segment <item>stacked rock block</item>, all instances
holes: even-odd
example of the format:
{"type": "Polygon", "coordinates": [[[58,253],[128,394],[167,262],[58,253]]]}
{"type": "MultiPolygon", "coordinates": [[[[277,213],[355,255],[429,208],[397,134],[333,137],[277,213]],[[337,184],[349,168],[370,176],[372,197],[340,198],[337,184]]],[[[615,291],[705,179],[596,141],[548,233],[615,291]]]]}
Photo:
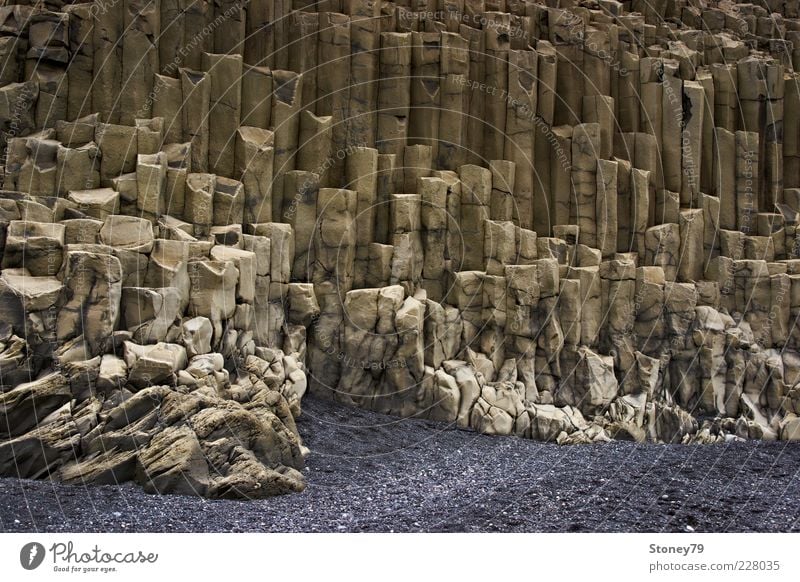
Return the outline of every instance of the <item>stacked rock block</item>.
{"type": "Polygon", "coordinates": [[[306,386],[319,395],[393,414],[433,418],[486,432],[573,443],[622,438],[671,442],[710,442],[733,438],[800,439],[800,340],[796,331],[800,283],[800,91],[798,87],[800,16],[795,3],[580,2],[395,0],[196,2],[187,7],[173,0],[67,3],[6,3],[0,10],[0,181],[0,306],[5,316],[0,339],[0,465],[5,473],[94,482],[134,478],[154,491],[190,491],[213,496],[255,496],[302,488],[302,448],[294,423],[306,386]]]}

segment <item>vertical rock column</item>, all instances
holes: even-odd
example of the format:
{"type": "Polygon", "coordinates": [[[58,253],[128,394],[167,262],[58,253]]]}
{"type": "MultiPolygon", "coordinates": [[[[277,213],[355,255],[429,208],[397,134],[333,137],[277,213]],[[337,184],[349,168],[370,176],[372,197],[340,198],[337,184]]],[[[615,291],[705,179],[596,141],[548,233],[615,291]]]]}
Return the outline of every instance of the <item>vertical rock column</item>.
{"type": "Polygon", "coordinates": [[[679,225],[670,223],[649,228],[645,234],[646,253],[645,258],[645,264],[651,266],[657,266],[662,267],[666,281],[675,281],[677,277],[680,248],[680,232],[679,225]]]}
{"type": "Polygon", "coordinates": [[[594,248],[598,248],[597,226],[597,196],[598,160],[600,149],[600,126],[596,123],[578,124],[574,129],[572,140],[572,166],[571,175],[573,198],[570,208],[569,223],[579,225],[581,243],[594,248]]]}
{"type": "Polygon", "coordinates": [[[250,0],[247,5],[246,12],[244,54],[244,62],[253,66],[274,67],[274,32],[272,26],[274,7],[274,0],[250,0]]]}
{"type": "MultiPolygon", "coordinates": [[[[572,176],[572,166],[573,148],[572,144],[573,128],[569,126],[560,126],[550,129],[547,133],[547,139],[551,145],[548,162],[549,166],[549,182],[550,190],[547,194],[547,205],[550,215],[548,221],[539,220],[536,228],[538,235],[545,236],[551,232],[553,226],[570,224],[571,208],[574,204],[573,197],[572,176]]],[[[539,212],[535,217],[543,217],[543,213],[539,212]]],[[[536,143],[542,143],[545,141],[540,139],[536,143]]]]}
{"type": "Polygon", "coordinates": [[[373,0],[353,0],[349,1],[351,50],[350,63],[350,106],[348,122],[348,143],[364,147],[374,147],[376,140],[376,110],[378,86],[377,81],[379,65],[378,51],[380,44],[380,16],[381,4],[373,0]]]}
{"type": "MultiPolygon", "coordinates": [[[[597,188],[595,213],[597,219],[596,248],[600,249],[604,257],[612,257],[617,251],[618,219],[618,162],[601,159],[597,161],[597,188]]],[[[582,236],[584,244],[588,244],[582,236]]]]}
{"type": "MultiPolygon", "coordinates": [[[[669,192],[680,193],[682,186],[681,170],[682,156],[682,126],[684,114],[683,107],[683,81],[679,76],[677,62],[671,61],[661,61],[663,68],[661,86],[661,113],[661,133],[657,136],[663,170],[663,188],[669,192]]],[[[684,205],[688,206],[688,202],[681,200],[684,205]]]]}
{"type": "Polygon", "coordinates": [[[492,189],[490,207],[490,217],[492,220],[505,221],[511,221],[514,216],[515,205],[518,201],[514,194],[519,191],[516,187],[515,180],[516,175],[514,162],[504,160],[493,160],[489,162],[489,166],[492,173],[492,189]]]}
{"type": "Polygon", "coordinates": [[[637,252],[640,259],[644,259],[646,251],[646,238],[645,234],[647,229],[650,212],[651,172],[636,168],[632,168],[630,176],[630,187],[632,199],[632,224],[633,246],[631,250],[637,252]]]}
{"type": "Polygon", "coordinates": [[[539,300],[539,285],[535,265],[506,265],[505,270],[506,292],[506,320],[505,333],[508,338],[506,345],[506,353],[517,360],[518,375],[525,384],[526,388],[526,399],[533,401],[538,401],[535,367],[536,338],[533,323],[534,312],[539,300]]]}
{"type": "Polygon", "coordinates": [[[243,126],[237,129],[235,149],[235,166],[234,177],[242,182],[245,196],[244,211],[244,223],[250,223],[272,222],[272,185],[274,149],[274,136],[273,132],[255,127],[243,126]]]}
{"type": "Polygon", "coordinates": [[[296,10],[290,14],[289,31],[292,44],[289,53],[289,69],[303,75],[302,100],[303,106],[309,108],[313,114],[315,108],[314,103],[317,97],[318,40],[319,18],[316,12],[300,12],[296,10]]]}
{"type": "Polygon", "coordinates": [[[438,169],[455,170],[466,162],[465,142],[467,123],[465,112],[465,93],[468,89],[466,83],[469,71],[468,43],[462,36],[452,33],[442,33],[441,40],[442,45],[440,66],[442,79],[438,136],[439,144],[436,162],[438,169]]]}
{"type": "Polygon", "coordinates": [[[714,110],[715,106],[715,96],[713,76],[707,68],[697,72],[696,79],[703,91],[702,141],[705,146],[700,153],[701,163],[699,175],[699,191],[708,194],[713,194],[714,184],[714,150],[713,145],[715,130],[714,110]]]}
{"type": "MultiPolygon", "coordinates": [[[[466,136],[467,157],[466,161],[471,164],[480,164],[483,160],[484,121],[485,103],[486,95],[473,86],[466,89],[465,96],[465,109],[468,113],[466,136]]],[[[461,36],[468,40],[469,60],[469,80],[481,84],[485,78],[485,61],[486,57],[484,49],[485,43],[484,31],[462,24],[459,31],[461,36]]]]}
{"type": "Polygon", "coordinates": [[[123,43],[119,42],[122,35],[124,19],[123,14],[124,2],[115,2],[109,4],[94,14],[95,21],[93,31],[93,58],[92,111],[100,114],[102,119],[108,123],[119,123],[121,105],[119,101],[122,78],[122,61],[123,43]]]}
{"type": "Polygon", "coordinates": [[[411,105],[409,116],[408,143],[412,145],[425,145],[431,148],[431,155],[433,160],[437,160],[441,91],[442,80],[440,73],[441,33],[414,32],[412,36],[412,66],[411,89],[411,105]]]}
{"type": "Polygon", "coordinates": [[[377,191],[378,165],[378,151],[372,148],[360,147],[351,150],[346,159],[346,179],[347,187],[357,192],[357,204],[355,220],[356,238],[356,252],[354,270],[354,288],[364,287],[369,260],[369,246],[374,240],[374,232],[377,191]]]}
{"type": "MultiPolygon", "coordinates": [[[[639,93],[641,97],[641,112],[640,127],[642,132],[653,136],[658,148],[662,147],[662,136],[663,98],[664,88],[663,77],[665,73],[663,62],[659,59],[647,57],[640,60],[640,78],[639,93]]],[[[643,168],[656,172],[650,176],[658,190],[663,188],[663,168],[660,154],[661,150],[657,150],[657,163],[655,168],[643,168]]],[[[634,162],[635,166],[642,168],[638,163],[634,162]]],[[[680,93],[676,98],[680,103],[680,93]]],[[[637,135],[637,146],[639,141],[637,135]]]]}
{"type": "Polygon", "coordinates": [[[322,313],[311,329],[308,357],[310,374],[309,383],[310,389],[319,395],[334,396],[341,373],[342,338],[340,337],[345,295],[352,287],[355,252],[355,216],[357,205],[356,191],[328,188],[320,188],[318,196],[316,230],[313,242],[313,250],[315,257],[310,274],[316,296],[322,313]]]}
{"type": "Polygon", "coordinates": [[[26,15],[18,19],[20,12],[20,7],[3,6],[4,10],[2,17],[3,25],[2,35],[0,35],[0,58],[4,64],[0,73],[0,87],[22,81],[24,65],[21,55],[27,46],[27,40],[30,9],[26,15]]]}
{"type": "Polygon", "coordinates": [[[378,158],[377,199],[375,213],[375,230],[374,235],[376,243],[383,244],[389,243],[389,196],[395,192],[395,183],[397,171],[397,154],[378,154],[378,158]]]}
{"type": "Polygon", "coordinates": [[[249,228],[250,234],[269,238],[270,260],[269,277],[257,277],[255,296],[255,310],[256,326],[262,339],[267,341],[261,345],[282,348],[285,337],[285,323],[289,282],[291,278],[291,270],[294,259],[294,234],[290,224],[272,222],[253,225],[249,228]]]}
{"type": "MultiPolygon", "coordinates": [[[[612,63],[619,67],[619,61],[616,50],[612,45],[616,37],[612,41],[611,34],[615,31],[614,26],[605,24],[598,26],[587,26],[585,32],[583,50],[583,70],[586,78],[584,84],[584,94],[591,97],[609,97],[617,91],[612,89],[612,78],[615,87],[619,76],[616,71],[612,74],[612,63]]],[[[592,121],[583,117],[584,122],[592,121]]]]}
{"type": "Polygon", "coordinates": [[[296,167],[300,170],[310,171],[319,175],[320,183],[323,187],[331,186],[330,169],[336,160],[331,151],[332,145],[332,124],[333,118],[329,116],[317,116],[312,112],[306,109],[300,113],[300,131],[296,163],[296,167]]]}
{"type": "Polygon", "coordinates": [[[284,195],[283,176],[286,172],[295,169],[296,157],[296,151],[298,146],[302,92],[302,76],[296,72],[277,70],[273,72],[274,91],[272,102],[272,123],[274,130],[273,194],[272,198],[274,219],[281,216],[284,195]]]}
{"type": "Polygon", "coordinates": [[[137,159],[136,171],[137,193],[137,206],[139,216],[155,222],[164,212],[166,208],[164,193],[166,185],[167,157],[165,153],[161,152],[153,154],[138,154],[137,159]]]}
{"type": "Polygon", "coordinates": [[[697,356],[697,347],[694,343],[691,331],[696,314],[697,294],[695,286],[690,283],[673,283],[668,281],[665,285],[664,300],[664,311],[669,343],[666,347],[669,351],[669,389],[677,403],[682,407],[690,409],[697,405],[700,392],[699,362],[697,356]]]}
{"type": "Polygon", "coordinates": [[[188,69],[180,69],[181,86],[183,99],[181,112],[182,116],[183,142],[191,142],[191,169],[196,172],[206,172],[208,168],[209,136],[209,120],[208,116],[211,88],[211,81],[208,75],[202,72],[188,69]]]}
{"type": "Polygon", "coordinates": [[[402,160],[407,135],[409,111],[411,99],[411,33],[381,32],[380,71],[378,85],[377,142],[378,151],[383,154],[394,154],[398,160],[402,160]]]}
{"type": "Polygon", "coordinates": [[[706,96],[702,85],[695,81],[685,81],[683,87],[683,122],[681,140],[681,202],[684,207],[690,206],[697,209],[701,206],[700,199],[703,157],[706,150],[710,150],[709,144],[704,144],[704,121],[706,110],[706,96]]]}
{"type": "Polygon", "coordinates": [[[680,240],[680,255],[678,261],[678,280],[686,282],[702,281],[704,269],[704,214],[702,209],[685,209],[680,212],[679,218],[680,240]]]}
{"type": "Polygon", "coordinates": [[[67,120],[75,120],[91,113],[92,109],[93,56],[94,50],[94,12],[91,8],[93,4],[74,4],[63,8],[69,17],[70,27],[69,41],[70,61],[67,71],[68,81],[68,97],[67,120]]]}
{"type": "Polygon", "coordinates": [[[650,356],[655,357],[659,356],[663,341],[666,337],[666,329],[663,317],[665,276],[662,268],[655,266],[645,266],[636,268],[636,292],[633,303],[634,317],[633,329],[635,336],[637,349],[650,356]]]}
{"type": "Polygon", "coordinates": [[[200,70],[202,66],[202,56],[204,52],[213,52],[214,36],[203,32],[206,26],[213,21],[213,3],[198,1],[193,1],[184,6],[184,25],[183,46],[186,52],[182,65],[191,69],[200,70]]]}
{"type": "Polygon", "coordinates": [[[617,115],[620,131],[625,132],[638,132],[640,127],[641,111],[641,98],[639,92],[640,57],[636,54],[631,52],[623,52],[621,56],[621,62],[626,74],[621,74],[618,83],[618,97],[616,101],[617,115]]]}
{"type": "Polygon", "coordinates": [[[213,174],[201,173],[189,173],[186,178],[185,201],[183,219],[193,225],[193,236],[198,237],[209,237],[211,226],[213,222],[213,199],[216,186],[216,179],[213,174]]]}
{"type": "Polygon", "coordinates": [[[601,353],[613,355],[615,371],[619,380],[624,380],[634,365],[636,347],[634,339],[636,283],[636,267],[633,260],[614,260],[603,262],[600,267],[602,298],[601,353]]]}
{"type": "Polygon", "coordinates": [[[271,124],[271,118],[273,83],[272,74],[269,68],[243,65],[241,85],[241,103],[240,124],[268,130],[271,124]]]}
{"type": "Polygon", "coordinates": [[[284,199],[284,208],[281,220],[288,222],[292,227],[294,238],[294,258],[291,274],[293,280],[307,281],[314,259],[314,250],[313,245],[317,216],[317,205],[320,182],[319,175],[312,172],[295,170],[287,172],[285,180],[286,192],[292,194],[292,199],[284,199]]]}
{"type": "Polygon", "coordinates": [[[159,67],[159,72],[163,74],[174,73],[177,68],[184,65],[182,56],[180,52],[184,45],[185,20],[184,7],[184,0],[160,0],[159,4],[160,16],[160,35],[158,39],[159,67]]]}
{"type": "Polygon", "coordinates": [[[736,197],[737,229],[746,234],[752,234],[756,232],[756,215],[758,211],[759,141],[758,133],[742,131],[736,131],[735,138],[736,158],[735,162],[736,174],[736,197]]]}
{"type": "Polygon", "coordinates": [[[95,130],[95,138],[99,148],[102,153],[100,169],[101,186],[111,186],[111,180],[123,174],[129,173],[135,170],[138,151],[136,129],[132,127],[112,124],[98,124],[95,130]]]}
{"type": "Polygon", "coordinates": [[[582,104],[582,117],[585,123],[598,123],[600,126],[600,149],[598,156],[603,159],[611,159],[613,152],[613,145],[616,122],[614,115],[615,105],[612,97],[601,95],[591,95],[583,97],[582,104]]]}
{"type": "Polygon", "coordinates": [[[762,171],[764,185],[760,210],[764,212],[774,212],[775,204],[781,201],[784,184],[783,151],[785,116],[785,87],[784,68],[779,62],[770,62],[767,68],[767,92],[765,106],[765,125],[763,133],[764,145],[764,167],[762,171]]]}
{"type": "Polygon", "coordinates": [[[235,54],[215,54],[203,53],[203,69],[210,78],[209,109],[209,116],[214,122],[209,124],[209,171],[225,177],[233,177],[236,133],[240,121],[241,99],[242,57],[235,54]]]}
{"type": "MultiPolygon", "coordinates": [[[[514,163],[514,180],[512,186],[512,204],[513,216],[520,227],[528,229],[534,228],[535,222],[534,214],[541,213],[547,214],[547,207],[534,208],[534,178],[535,140],[546,138],[534,130],[534,118],[537,107],[538,91],[538,55],[534,50],[510,51],[508,55],[508,93],[505,134],[504,159],[514,163]]],[[[499,218],[507,220],[511,218],[499,218]]]]}
{"type": "Polygon", "coordinates": [[[447,211],[447,202],[448,190],[447,183],[440,178],[432,177],[428,178],[420,178],[418,189],[421,199],[421,210],[422,246],[424,254],[422,287],[426,290],[428,298],[437,302],[442,301],[446,287],[445,274],[448,218],[447,211]]]}
{"type": "MultiPolygon", "coordinates": [[[[492,369],[483,372],[488,382],[494,381],[494,376],[504,363],[506,356],[506,341],[505,330],[507,314],[506,279],[503,275],[487,274],[483,276],[482,324],[480,332],[480,352],[487,357],[491,363],[492,369]]],[[[513,225],[507,223],[510,228],[513,234],[513,225]]]]}
{"type": "Polygon", "coordinates": [[[738,260],[733,263],[735,290],[736,311],[743,315],[744,320],[750,325],[756,343],[763,347],[772,347],[772,322],[769,314],[771,301],[771,282],[767,262],[762,260],[738,260]]]}
{"type": "Polygon", "coordinates": [[[191,163],[190,150],[190,144],[177,144],[173,146],[164,147],[167,158],[167,165],[165,195],[166,213],[173,217],[178,217],[183,216],[185,204],[185,198],[186,182],[191,163]]]}
{"type": "Polygon", "coordinates": [[[345,152],[347,141],[347,119],[349,115],[350,85],[349,81],[350,67],[350,24],[349,17],[343,14],[328,12],[319,12],[318,58],[316,114],[320,116],[332,116],[332,136],[333,142],[332,153],[334,162],[330,170],[330,184],[340,186],[344,177],[344,153],[339,157],[337,152],[345,152]]]}
{"type": "Polygon", "coordinates": [[[710,68],[714,84],[714,114],[715,126],[731,132],[736,131],[739,117],[737,92],[738,76],[736,63],[713,63],[710,68]]]}
{"type": "Polygon", "coordinates": [[[432,159],[432,148],[427,145],[411,145],[404,147],[402,173],[402,182],[399,182],[397,186],[398,190],[402,189],[406,193],[413,193],[417,192],[418,180],[421,177],[428,177],[431,175],[432,159]]]}
{"type": "Polygon", "coordinates": [[[244,51],[244,42],[247,16],[246,7],[240,0],[215,0],[213,10],[213,21],[216,25],[213,32],[213,51],[208,51],[216,53],[241,56],[244,51]]]}
{"type": "Polygon", "coordinates": [[[737,226],[736,194],[737,190],[736,165],[736,147],[735,134],[722,127],[716,127],[714,132],[713,155],[713,193],[719,199],[720,209],[720,228],[728,230],[735,230],[737,226]]]}
{"type": "MultiPolygon", "coordinates": [[[[772,66],[770,62],[757,55],[751,55],[741,59],[737,63],[737,77],[738,85],[737,99],[739,115],[740,129],[744,131],[756,134],[756,152],[754,171],[754,212],[761,210],[772,211],[764,206],[764,195],[765,186],[764,175],[766,151],[766,127],[769,122],[767,118],[768,100],[778,90],[777,67],[772,66]]],[[[782,73],[779,82],[783,83],[782,73]]]]}
{"type": "Polygon", "coordinates": [[[617,165],[617,215],[618,225],[616,237],[616,250],[621,253],[630,252],[635,252],[633,240],[633,206],[631,172],[632,167],[630,162],[627,160],[615,158],[617,165]]]}
{"type": "MultiPolygon", "coordinates": [[[[165,75],[156,74],[154,78],[154,94],[157,90],[157,97],[153,101],[151,109],[147,102],[140,110],[146,116],[150,115],[150,109],[154,117],[161,117],[164,121],[164,143],[179,143],[183,140],[182,109],[182,94],[181,79],[165,75]]],[[[176,69],[175,74],[179,74],[176,69]]]]}
{"type": "Polygon", "coordinates": [[[584,87],[586,76],[583,71],[584,59],[584,48],[581,43],[585,33],[582,19],[571,20],[563,11],[561,16],[554,17],[555,10],[550,13],[550,40],[556,51],[558,61],[557,66],[558,73],[555,79],[555,125],[576,125],[581,122],[582,100],[585,94],[584,87]],[[560,19],[560,25],[555,25],[560,19]]]}
{"type": "Polygon", "coordinates": [[[466,348],[473,347],[473,343],[478,341],[480,332],[483,325],[482,315],[483,297],[483,287],[484,271],[461,271],[453,273],[452,283],[448,289],[446,302],[458,309],[463,323],[462,330],[461,347],[466,354],[466,348]]]}
{"type": "Polygon", "coordinates": [[[484,262],[485,221],[490,218],[490,207],[492,187],[492,173],[488,169],[473,165],[465,165],[460,168],[459,175],[462,184],[461,197],[461,216],[460,225],[464,247],[463,266],[464,270],[478,270],[483,271],[485,267],[484,262]]]}
{"type": "Polygon", "coordinates": [[[56,12],[34,12],[30,18],[28,30],[28,42],[29,46],[25,63],[25,78],[37,82],[39,89],[39,93],[36,104],[35,117],[37,128],[53,128],[58,120],[67,120],[68,98],[68,85],[67,68],[69,64],[69,18],[66,13],[56,12]]]}
{"type": "MultiPolygon", "coordinates": [[[[160,2],[151,0],[124,0],[124,15],[122,37],[122,89],[119,93],[120,101],[120,120],[123,124],[132,125],[137,113],[153,89],[154,75],[159,72],[159,56],[156,42],[160,35],[160,2]]],[[[113,40],[118,43],[118,36],[113,40]]]]}
{"type": "Polygon", "coordinates": [[[508,61],[510,46],[509,32],[510,20],[510,14],[495,12],[487,12],[485,16],[486,22],[484,29],[485,63],[485,79],[486,89],[484,118],[484,133],[483,154],[485,159],[502,159],[505,149],[508,87],[509,77],[509,66],[508,61]]]}
{"type": "Polygon", "coordinates": [[[535,260],[536,274],[539,285],[539,299],[533,314],[534,337],[536,341],[535,364],[537,389],[555,394],[562,375],[561,353],[564,341],[563,333],[558,315],[560,281],[558,260],[550,258],[535,260]]]}
{"type": "Polygon", "coordinates": [[[390,225],[392,236],[393,254],[391,268],[391,285],[401,284],[408,295],[412,295],[416,290],[422,279],[423,259],[423,250],[420,232],[421,226],[421,196],[417,194],[395,194],[390,197],[390,225]]]}
{"type": "Polygon", "coordinates": [[[272,21],[270,26],[274,39],[273,52],[274,50],[274,69],[288,69],[289,53],[294,46],[290,45],[289,28],[290,14],[292,10],[292,0],[273,0],[273,10],[272,21]]]}

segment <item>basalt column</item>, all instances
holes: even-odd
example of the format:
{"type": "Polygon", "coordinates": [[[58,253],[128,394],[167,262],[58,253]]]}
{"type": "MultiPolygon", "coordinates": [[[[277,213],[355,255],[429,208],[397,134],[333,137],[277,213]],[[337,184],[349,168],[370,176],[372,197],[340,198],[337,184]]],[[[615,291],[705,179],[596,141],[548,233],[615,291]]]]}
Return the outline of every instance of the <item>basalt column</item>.
{"type": "Polygon", "coordinates": [[[349,115],[350,89],[349,77],[350,73],[350,48],[351,42],[349,17],[343,14],[322,11],[319,15],[319,27],[317,87],[316,115],[332,116],[333,162],[330,172],[331,184],[341,185],[344,175],[344,154],[347,144],[347,119],[349,115]]]}
{"type": "Polygon", "coordinates": [[[203,58],[203,67],[210,78],[211,84],[209,98],[209,118],[214,121],[209,124],[209,169],[213,173],[227,177],[233,176],[236,132],[240,124],[242,60],[239,55],[212,54],[204,53],[203,58]]]}
{"type": "MultiPolygon", "coordinates": [[[[131,125],[136,117],[141,117],[137,112],[153,89],[154,75],[159,72],[159,57],[157,43],[160,33],[160,1],[144,0],[125,0],[122,39],[122,90],[119,94],[120,102],[120,119],[123,124],[131,125]]],[[[118,42],[118,37],[114,37],[114,42],[118,42]]]]}
{"type": "Polygon", "coordinates": [[[357,200],[355,220],[356,240],[356,252],[354,268],[354,287],[364,287],[369,263],[369,246],[374,240],[374,233],[377,193],[378,165],[378,151],[372,148],[354,148],[347,157],[346,164],[346,182],[349,189],[354,190],[357,194],[357,200]]]}
{"type": "Polygon", "coordinates": [[[320,188],[317,202],[317,218],[313,242],[315,260],[310,273],[321,314],[310,330],[310,344],[308,350],[308,359],[310,372],[309,385],[312,391],[346,401],[349,396],[337,392],[341,370],[341,327],[344,315],[343,309],[345,296],[352,286],[356,236],[355,229],[355,217],[357,206],[357,193],[351,190],[320,188]]]}
{"type": "Polygon", "coordinates": [[[433,161],[437,158],[442,79],[440,73],[441,37],[440,33],[414,32],[412,36],[411,107],[409,115],[408,144],[425,145],[431,148],[431,154],[433,161]]]}
{"type": "Polygon", "coordinates": [[[538,54],[534,51],[510,51],[508,55],[508,90],[505,134],[504,159],[514,162],[513,200],[513,215],[517,224],[523,228],[534,229],[536,212],[547,214],[547,207],[534,208],[534,178],[535,140],[546,138],[534,130],[534,117],[537,109],[538,89],[537,79],[538,65],[538,54]]]}
{"type": "Polygon", "coordinates": [[[351,0],[349,4],[350,16],[350,38],[351,42],[350,61],[350,106],[348,124],[348,142],[363,147],[374,147],[376,140],[376,117],[375,108],[377,103],[379,58],[378,51],[380,44],[380,3],[374,0],[351,0]]]}
{"type": "Polygon", "coordinates": [[[283,199],[285,195],[283,184],[283,174],[296,168],[296,156],[299,136],[302,89],[302,75],[291,71],[273,71],[274,92],[272,102],[272,122],[274,129],[275,148],[273,172],[273,217],[278,217],[282,214],[283,199]]]}
{"type": "MultiPolygon", "coordinates": [[[[100,10],[94,15],[95,19],[93,31],[93,71],[92,110],[100,114],[105,122],[116,123],[120,120],[120,93],[118,89],[121,85],[122,78],[122,59],[123,43],[118,42],[122,35],[124,20],[124,2],[115,2],[100,10]]],[[[139,106],[138,102],[134,109],[139,106]]]]}
{"type": "Polygon", "coordinates": [[[465,112],[467,84],[469,65],[468,43],[462,36],[452,33],[442,33],[441,39],[442,45],[440,68],[442,76],[440,112],[438,134],[439,145],[437,155],[436,166],[441,169],[455,170],[466,162],[467,151],[464,146],[468,121],[465,112]]]}
{"type": "Polygon", "coordinates": [[[488,12],[486,16],[487,22],[484,29],[485,77],[486,93],[485,97],[483,154],[485,160],[502,159],[505,150],[509,67],[508,58],[510,46],[509,33],[509,14],[488,12]]]}
{"type": "Polygon", "coordinates": [[[411,33],[402,33],[387,32],[381,33],[380,74],[378,86],[377,137],[377,149],[383,154],[394,154],[398,159],[402,160],[407,135],[410,101],[411,103],[411,33]]]}
{"type": "Polygon", "coordinates": [[[208,74],[198,71],[187,69],[181,69],[180,72],[183,101],[182,110],[183,142],[191,142],[192,170],[196,172],[205,172],[208,168],[209,138],[209,119],[208,115],[211,90],[211,80],[208,74]]]}
{"type": "Polygon", "coordinates": [[[92,5],[87,3],[68,6],[64,8],[69,17],[71,30],[69,36],[70,63],[67,70],[68,82],[68,96],[67,119],[74,120],[92,113],[93,54],[94,50],[94,13],[91,9],[92,5]]]}
{"type": "Polygon", "coordinates": [[[462,184],[460,205],[461,215],[460,225],[464,248],[463,264],[462,269],[483,271],[484,264],[485,221],[490,218],[490,210],[492,186],[492,173],[488,169],[473,165],[465,165],[460,168],[459,177],[462,184]]]}

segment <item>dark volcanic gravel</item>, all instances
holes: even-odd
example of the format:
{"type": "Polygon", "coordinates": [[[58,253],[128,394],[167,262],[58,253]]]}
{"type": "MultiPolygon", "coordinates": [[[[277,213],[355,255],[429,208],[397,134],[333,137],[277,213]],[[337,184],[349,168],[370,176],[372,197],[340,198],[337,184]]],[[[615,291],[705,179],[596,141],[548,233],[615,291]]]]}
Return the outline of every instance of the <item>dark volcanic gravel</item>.
{"type": "Polygon", "coordinates": [[[708,446],[612,444],[563,447],[508,437],[488,437],[427,421],[403,420],[307,398],[299,428],[312,452],[307,464],[308,487],[304,493],[251,502],[146,495],[135,485],[81,487],[14,479],[0,479],[0,532],[86,532],[153,531],[157,532],[300,531],[547,531],[566,532],[619,531],[800,531],[800,444],[750,442],[708,446]]]}

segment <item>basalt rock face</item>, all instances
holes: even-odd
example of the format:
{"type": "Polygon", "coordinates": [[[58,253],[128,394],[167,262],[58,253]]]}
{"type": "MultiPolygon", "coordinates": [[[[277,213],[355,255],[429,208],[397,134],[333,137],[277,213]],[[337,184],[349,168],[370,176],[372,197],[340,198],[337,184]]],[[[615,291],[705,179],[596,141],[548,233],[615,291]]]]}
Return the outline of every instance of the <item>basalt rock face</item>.
{"type": "Polygon", "coordinates": [[[0,10],[0,253],[0,474],[78,482],[139,481],[147,490],[224,497],[258,497],[303,489],[303,446],[295,426],[307,388],[315,394],[394,415],[425,417],[488,433],[577,444],[617,439],[709,443],[733,438],[800,439],[800,245],[800,83],[800,9],[797,2],[537,2],[521,0],[371,0],[196,2],[187,8],[171,0],[73,3],[6,3],[0,10]]]}

